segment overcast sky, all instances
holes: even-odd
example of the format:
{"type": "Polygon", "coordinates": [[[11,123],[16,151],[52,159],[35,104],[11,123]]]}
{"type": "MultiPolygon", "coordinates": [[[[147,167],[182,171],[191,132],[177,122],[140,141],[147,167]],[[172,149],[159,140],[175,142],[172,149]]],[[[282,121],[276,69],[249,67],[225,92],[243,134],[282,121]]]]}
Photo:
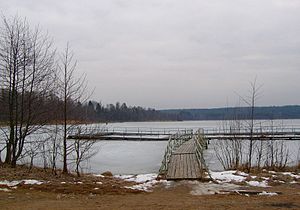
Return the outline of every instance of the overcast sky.
{"type": "Polygon", "coordinates": [[[257,101],[259,105],[271,105],[300,104],[300,0],[160,0],[36,0],[0,0],[0,12],[6,16],[18,15],[26,18],[33,25],[38,24],[53,37],[58,49],[62,49],[69,40],[78,62],[78,72],[86,72],[90,88],[96,88],[92,98],[103,103],[127,102],[128,105],[138,105],[156,108],[188,108],[221,107],[228,104],[234,106],[238,101],[237,93],[244,96],[248,94],[249,84],[257,76],[258,83],[263,85],[261,98],[257,101]]]}

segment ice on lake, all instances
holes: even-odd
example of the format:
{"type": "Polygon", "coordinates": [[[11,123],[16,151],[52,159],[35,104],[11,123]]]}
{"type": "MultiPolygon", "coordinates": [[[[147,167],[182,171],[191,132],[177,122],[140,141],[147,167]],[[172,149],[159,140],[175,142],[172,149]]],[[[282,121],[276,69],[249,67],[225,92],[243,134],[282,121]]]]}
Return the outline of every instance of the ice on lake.
{"type": "MultiPolygon", "coordinates": [[[[167,141],[111,141],[100,141],[96,144],[100,151],[89,161],[89,169],[91,172],[100,173],[106,171],[110,171],[114,174],[130,174],[153,173],[157,173],[160,167],[166,147],[167,141]]],[[[142,129],[157,128],[182,129],[191,129],[196,130],[200,128],[209,129],[214,129],[218,128],[222,125],[222,121],[182,121],[178,122],[138,122],[112,123],[105,126],[110,126],[116,128],[138,128],[142,129]]],[[[212,143],[204,153],[207,164],[210,170],[217,171],[223,170],[223,168],[216,156],[212,143]]],[[[291,159],[296,160],[299,152],[300,142],[289,142],[290,147],[291,159]]],[[[278,120],[274,122],[280,125],[290,126],[291,125],[300,127],[300,120],[278,120]]]]}
{"type": "MultiPolygon", "coordinates": [[[[97,142],[95,146],[98,153],[82,165],[85,172],[97,173],[98,174],[106,171],[110,171],[114,174],[141,174],[158,173],[163,158],[167,143],[167,141],[104,141],[102,140],[97,142]]],[[[177,122],[130,122],[120,123],[98,124],[99,127],[114,128],[139,128],[140,130],[159,129],[170,129],[174,130],[179,129],[192,129],[195,131],[200,128],[204,128],[205,130],[218,128],[222,126],[223,121],[181,121],[177,122]]],[[[204,154],[206,162],[210,170],[217,171],[221,171],[223,169],[219,161],[216,157],[213,147],[213,140],[204,154]]],[[[291,155],[290,162],[292,163],[298,160],[299,154],[300,141],[289,141],[288,145],[291,155]]],[[[277,120],[272,123],[285,126],[291,126],[300,127],[300,120],[277,120]]],[[[35,161],[35,165],[43,166],[41,156],[35,161]]],[[[259,123],[265,123],[265,121],[259,121],[259,123]]],[[[1,153],[2,157],[4,157],[4,153],[1,153]]],[[[58,167],[61,166],[58,162],[58,167]]]]}

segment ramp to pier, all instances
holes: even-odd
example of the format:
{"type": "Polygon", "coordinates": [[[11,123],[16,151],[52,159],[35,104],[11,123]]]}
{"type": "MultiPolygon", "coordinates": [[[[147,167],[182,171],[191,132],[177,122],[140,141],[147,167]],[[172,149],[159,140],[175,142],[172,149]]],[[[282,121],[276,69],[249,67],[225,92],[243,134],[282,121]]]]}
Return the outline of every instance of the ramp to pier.
{"type": "Polygon", "coordinates": [[[159,173],[159,176],[168,180],[186,180],[203,179],[204,175],[207,170],[203,156],[203,151],[206,147],[206,142],[203,135],[203,130],[199,130],[195,134],[191,133],[187,134],[179,134],[171,136],[169,140],[159,173]]]}
{"type": "Polygon", "coordinates": [[[177,150],[173,152],[170,158],[170,161],[168,165],[168,169],[166,177],[167,180],[184,179],[200,179],[201,177],[200,167],[196,156],[196,149],[194,141],[194,139],[192,139],[182,144],[177,150]]]}

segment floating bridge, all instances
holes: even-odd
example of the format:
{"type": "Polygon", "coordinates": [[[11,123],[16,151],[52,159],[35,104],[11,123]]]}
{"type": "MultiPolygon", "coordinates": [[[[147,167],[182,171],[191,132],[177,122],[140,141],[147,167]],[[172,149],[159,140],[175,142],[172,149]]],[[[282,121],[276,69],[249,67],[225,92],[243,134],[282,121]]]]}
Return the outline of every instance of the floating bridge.
{"type": "Polygon", "coordinates": [[[203,179],[204,175],[207,170],[203,156],[203,150],[207,148],[207,142],[203,134],[203,129],[199,129],[194,134],[193,129],[176,129],[172,128],[164,129],[142,128],[124,128],[102,129],[90,127],[85,129],[81,128],[76,130],[69,134],[68,139],[102,140],[115,140],[146,141],[168,141],[168,142],[159,172],[159,177],[169,180],[178,180],[189,179],[187,180],[203,179]]]}
{"type": "Polygon", "coordinates": [[[100,128],[91,126],[89,127],[77,129],[73,129],[71,133],[68,135],[68,139],[78,139],[101,140],[113,140],[144,141],[168,141],[170,136],[177,133],[182,132],[187,132],[187,129],[171,128],[137,128],[133,127],[117,128],[100,128]]]}
{"type": "Polygon", "coordinates": [[[171,129],[143,128],[114,128],[110,129],[104,128],[87,127],[85,128],[78,128],[69,134],[68,139],[75,139],[100,140],[115,140],[146,141],[168,141],[159,172],[159,178],[170,180],[206,180],[209,171],[205,163],[203,153],[207,147],[210,140],[293,140],[300,140],[300,129],[283,129],[279,130],[269,129],[255,129],[251,132],[248,130],[222,130],[218,131],[214,130],[207,130],[199,129],[195,132],[191,129],[171,129]]]}

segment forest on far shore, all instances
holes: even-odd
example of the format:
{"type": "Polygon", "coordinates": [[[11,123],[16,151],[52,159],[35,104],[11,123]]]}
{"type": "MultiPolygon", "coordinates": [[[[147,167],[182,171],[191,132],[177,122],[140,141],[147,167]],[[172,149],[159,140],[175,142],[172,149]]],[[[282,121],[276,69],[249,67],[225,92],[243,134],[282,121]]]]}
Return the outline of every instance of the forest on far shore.
{"type": "MultiPolygon", "coordinates": [[[[172,121],[195,120],[220,120],[243,119],[250,119],[250,107],[236,107],[222,108],[200,109],[176,109],[156,110],[152,108],[146,108],[139,106],[129,106],[125,103],[120,103],[103,105],[99,102],[93,101],[89,101],[85,103],[81,103],[70,100],[68,102],[70,120],[86,122],[123,122],[130,121],[128,122],[137,121],[172,121]]],[[[286,106],[277,106],[255,107],[254,118],[257,119],[300,119],[300,105],[288,105],[286,106]]],[[[55,95],[51,95],[43,98],[39,97],[40,102],[38,104],[34,109],[40,109],[46,111],[52,110],[53,113],[46,115],[48,121],[63,121],[63,102],[55,95]]],[[[7,103],[8,97],[6,89],[1,89],[0,96],[0,122],[7,122],[9,119],[7,103]]],[[[41,121],[44,121],[44,115],[41,115],[41,121]]]]}
{"type": "MultiPolygon", "coordinates": [[[[178,120],[221,120],[246,119],[250,119],[251,107],[227,107],[223,108],[198,109],[174,109],[160,110],[160,112],[171,115],[176,115],[178,120]]],[[[279,119],[300,119],[300,105],[287,105],[285,106],[266,106],[262,107],[258,106],[254,108],[254,119],[264,119],[268,120],[279,119]]]]}
{"type": "MultiPolygon", "coordinates": [[[[250,119],[251,107],[236,107],[222,108],[200,109],[179,109],[157,110],[150,108],[145,108],[138,106],[128,106],[124,103],[109,104],[104,107],[101,103],[89,101],[86,108],[88,111],[87,116],[90,121],[101,122],[114,122],[137,121],[168,121],[209,120],[219,120],[250,119]]],[[[296,105],[291,105],[287,106],[277,106],[259,107],[255,107],[254,115],[254,119],[265,119],[269,120],[276,119],[300,119],[300,106],[296,105]]]]}

